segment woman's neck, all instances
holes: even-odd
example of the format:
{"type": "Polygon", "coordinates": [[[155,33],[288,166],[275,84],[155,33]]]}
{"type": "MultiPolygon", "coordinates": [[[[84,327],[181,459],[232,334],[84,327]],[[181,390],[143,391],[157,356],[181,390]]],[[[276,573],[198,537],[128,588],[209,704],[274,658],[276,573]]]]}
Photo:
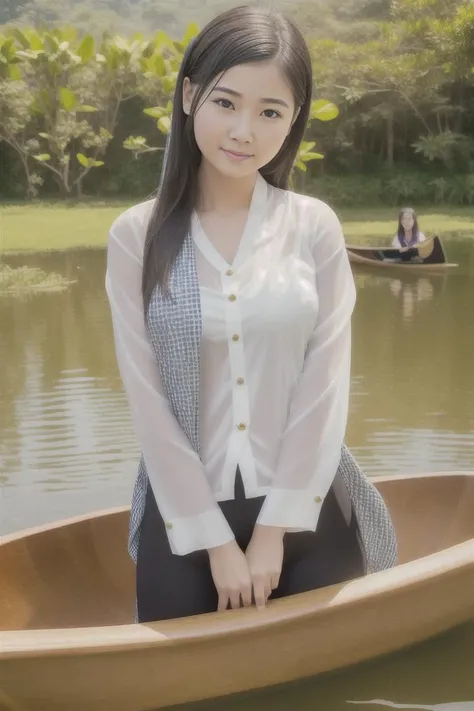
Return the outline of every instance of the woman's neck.
{"type": "Polygon", "coordinates": [[[223,214],[231,214],[237,211],[248,208],[250,205],[257,178],[257,173],[241,178],[233,178],[225,176],[204,160],[199,170],[198,181],[198,198],[196,208],[199,213],[216,212],[223,214]]]}

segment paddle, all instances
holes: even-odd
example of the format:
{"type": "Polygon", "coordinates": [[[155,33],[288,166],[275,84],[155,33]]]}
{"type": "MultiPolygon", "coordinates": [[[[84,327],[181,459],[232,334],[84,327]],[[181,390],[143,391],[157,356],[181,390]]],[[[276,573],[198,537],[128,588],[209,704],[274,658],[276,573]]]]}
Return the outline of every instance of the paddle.
{"type": "Polygon", "coordinates": [[[425,259],[430,256],[434,248],[434,241],[437,235],[433,235],[433,236],[420,243],[413,246],[401,247],[398,251],[401,253],[405,253],[411,250],[417,251],[419,256],[423,259],[425,259]]]}

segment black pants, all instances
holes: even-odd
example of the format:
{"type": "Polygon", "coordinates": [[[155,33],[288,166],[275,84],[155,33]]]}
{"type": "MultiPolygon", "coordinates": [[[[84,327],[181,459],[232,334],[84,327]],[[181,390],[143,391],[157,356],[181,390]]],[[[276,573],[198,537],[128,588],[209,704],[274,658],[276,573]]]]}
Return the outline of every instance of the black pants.
{"type": "MultiPolygon", "coordinates": [[[[218,597],[211,573],[207,551],[196,551],[180,557],[171,553],[163,520],[158,510],[150,484],[147,491],[145,511],[141,529],[136,570],[138,621],[142,623],[211,612],[217,609],[218,597]]],[[[311,590],[356,578],[366,574],[365,558],[363,554],[355,514],[348,525],[332,488],[324,500],[316,531],[289,533],[285,535],[283,564],[278,588],[270,595],[273,599],[311,590]]],[[[246,499],[240,471],[236,470],[235,499],[219,503],[240,547],[245,550],[250,541],[264,497],[246,499]]]]}

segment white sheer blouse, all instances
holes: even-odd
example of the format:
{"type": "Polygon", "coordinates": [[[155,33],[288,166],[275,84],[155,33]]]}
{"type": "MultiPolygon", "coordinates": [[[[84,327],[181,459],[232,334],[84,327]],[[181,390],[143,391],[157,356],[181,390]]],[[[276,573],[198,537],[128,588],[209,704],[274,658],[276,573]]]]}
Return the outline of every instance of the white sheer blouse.
{"type": "Polygon", "coordinates": [[[206,236],[195,213],[192,219],[192,236],[195,244],[202,311],[200,398],[200,427],[201,459],[196,454],[172,412],[164,392],[156,359],[145,330],[141,290],[142,260],[145,233],[153,202],[149,201],[130,208],[113,223],[109,235],[106,286],[112,313],[117,360],[153,491],[166,526],[172,551],[180,555],[229,542],[234,536],[217,502],[233,498],[236,470],[239,466],[247,497],[266,496],[257,523],[293,530],[315,530],[322,503],[336,473],[347,421],[350,384],[351,318],[355,303],[355,288],[340,223],[332,209],[320,200],[271,187],[258,176],[247,221],[234,263],[228,264],[206,236]]]}

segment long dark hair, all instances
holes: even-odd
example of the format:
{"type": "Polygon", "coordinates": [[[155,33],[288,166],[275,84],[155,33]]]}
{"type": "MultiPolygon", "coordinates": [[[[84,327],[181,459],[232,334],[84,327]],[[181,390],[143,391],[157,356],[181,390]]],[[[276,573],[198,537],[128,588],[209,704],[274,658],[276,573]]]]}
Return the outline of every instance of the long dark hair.
{"type": "Polygon", "coordinates": [[[308,122],[312,91],[312,69],[310,55],[303,37],[294,24],[282,15],[267,9],[243,6],[224,12],[211,21],[187,47],[178,75],[174,97],[171,128],[161,183],[148,226],[144,251],[142,286],[144,309],[146,314],[154,288],[158,285],[166,289],[171,269],[189,231],[192,213],[196,203],[198,187],[198,172],[201,154],[194,137],[194,115],[211,83],[218,80],[221,74],[235,66],[258,61],[277,60],[293,92],[296,106],[300,110],[289,134],[276,157],[259,171],[272,186],[287,189],[293,165],[308,122]],[[186,76],[196,88],[189,117],[183,110],[183,84],[186,76]]]}
{"type": "Polygon", "coordinates": [[[397,235],[401,246],[404,247],[417,243],[419,234],[419,230],[417,214],[413,208],[408,207],[400,210],[398,218],[398,226],[397,235]],[[413,217],[414,223],[412,231],[412,236],[411,240],[409,244],[406,239],[405,230],[402,223],[402,220],[405,213],[409,214],[413,217]]]}

